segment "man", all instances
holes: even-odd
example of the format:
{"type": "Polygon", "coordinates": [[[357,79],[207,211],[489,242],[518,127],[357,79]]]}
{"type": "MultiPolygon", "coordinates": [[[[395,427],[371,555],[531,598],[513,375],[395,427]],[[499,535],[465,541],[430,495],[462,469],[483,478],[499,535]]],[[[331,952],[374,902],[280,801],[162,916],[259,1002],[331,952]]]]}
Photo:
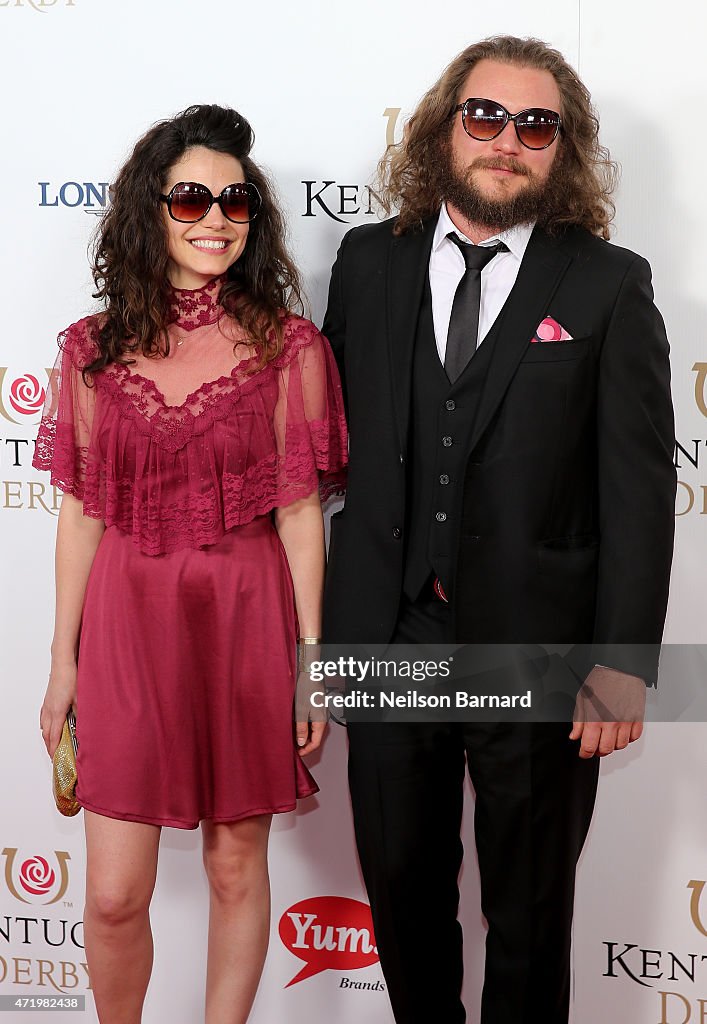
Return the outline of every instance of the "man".
{"type": "Polygon", "coordinates": [[[381,161],[382,199],[400,210],[397,218],[348,232],[334,265],[324,329],[339,362],[350,421],[350,475],[345,509],[333,518],[325,607],[325,639],[334,642],[544,643],[591,645],[571,734],[569,723],[360,723],[350,726],[349,772],[358,847],[395,1019],[401,1024],[464,1022],[457,878],[463,854],[459,835],[465,762],[476,790],[475,830],[487,935],[482,1024],[559,1024],[568,1018],[570,937],[576,863],[592,816],[600,756],[640,736],[645,684],[654,684],[670,579],[675,481],[667,341],[644,259],[608,243],[614,166],[599,144],[588,92],[561,54],[537,41],[498,36],[469,47],[455,59],[419,104],[400,143],[381,161]],[[613,709],[612,721],[581,721],[590,698],[613,709]]]}

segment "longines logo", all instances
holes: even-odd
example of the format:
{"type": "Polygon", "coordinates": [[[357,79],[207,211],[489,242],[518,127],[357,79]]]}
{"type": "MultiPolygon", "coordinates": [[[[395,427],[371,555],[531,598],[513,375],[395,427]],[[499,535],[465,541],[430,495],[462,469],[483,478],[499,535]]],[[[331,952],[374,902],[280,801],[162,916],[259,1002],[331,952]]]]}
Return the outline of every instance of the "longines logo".
{"type": "MultiPolygon", "coordinates": [[[[660,1001],[660,1020],[655,1024],[704,1024],[707,1020],[707,998],[698,998],[688,986],[707,981],[707,973],[704,969],[707,953],[703,952],[676,953],[672,951],[640,947],[634,943],[622,943],[605,941],[604,946],[607,954],[605,977],[627,977],[636,984],[649,988],[657,988],[656,982],[661,982],[661,988],[656,991],[660,1001]],[[666,988],[666,982],[677,983],[680,990],[666,988]]],[[[693,925],[700,936],[707,937],[707,931],[702,916],[702,897],[706,881],[693,879],[687,883],[686,888],[691,891],[689,902],[685,901],[693,925]]]]}
{"type": "MultiPolygon", "coordinates": [[[[279,934],[283,943],[294,955],[305,963],[285,987],[295,984],[326,970],[345,971],[367,967],[377,962],[379,958],[375,942],[370,908],[368,904],[347,897],[321,896],[302,900],[292,906],[282,914],[279,924],[279,934]]],[[[383,983],[350,983],[340,984],[341,988],[367,988],[378,991],[384,991],[383,983]]]]}
{"type": "Polygon", "coordinates": [[[18,862],[17,848],[6,847],[2,852],[5,862],[5,882],[8,890],[19,902],[50,905],[58,902],[65,895],[69,882],[68,862],[71,855],[65,851],[54,851],[55,866],[51,866],[48,860],[44,857],[37,855],[18,862]]]}
{"type": "MultiPolygon", "coordinates": [[[[348,218],[361,214],[365,216],[377,216],[381,208],[380,199],[370,185],[348,184],[339,184],[333,179],[303,179],[302,183],[305,187],[305,208],[302,217],[314,217],[321,213],[340,223],[350,223],[348,218]]],[[[386,123],[385,137],[387,146],[395,145],[397,123],[402,108],[387,107],[383,113],[386,123]]]]}
{"type": "Polygon", "coordinates": [[[76,7],[78,0],[0,0],[0,8],[27,8],[32,9],[41,13],[48,13],[49,9],[57,7],[76,7]]]}
{"type": "MultiPolygon", "coordinates": [[[[676,515],[680,516],[690,514],[707,515],[707,483],[679,478],[676,508],[676,515]]],[[[700,471],[707,463],[707,437],[676,441],[675,456],[675,465],[678,470],[693,474],[700,471]]],[[[707,418],[707,362],[695,362],[691,370],[695,374],[694,389],[695,405],[703,417],[707,418]]]]}
{"type": "Polygon", "coordinates": [[[111,184],[107,182],[87,182],[67,181],[58,186],[46,181],[37,183],[41,192],[38,207],[62,207],[75,208],[82,207],[85,213],[99,217],[107,208],[111,200],[111,184]]]}

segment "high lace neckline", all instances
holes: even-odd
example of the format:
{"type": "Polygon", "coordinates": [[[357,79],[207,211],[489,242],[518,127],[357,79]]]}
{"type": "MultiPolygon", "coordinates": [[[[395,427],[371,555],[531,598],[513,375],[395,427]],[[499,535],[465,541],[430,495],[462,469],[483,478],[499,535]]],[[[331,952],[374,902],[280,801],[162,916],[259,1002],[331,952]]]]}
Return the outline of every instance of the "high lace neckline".
{"type": "Polygon", "coordinates": [[[218,300],[221,289],[227,278],[224,274],[211,280],[205,286],[195,289],[182,289],[169,285],[170,305],[168,317],[168,322],[188,331],[215,323],[223,313],[223,307],[219,304],[218,300]]]}

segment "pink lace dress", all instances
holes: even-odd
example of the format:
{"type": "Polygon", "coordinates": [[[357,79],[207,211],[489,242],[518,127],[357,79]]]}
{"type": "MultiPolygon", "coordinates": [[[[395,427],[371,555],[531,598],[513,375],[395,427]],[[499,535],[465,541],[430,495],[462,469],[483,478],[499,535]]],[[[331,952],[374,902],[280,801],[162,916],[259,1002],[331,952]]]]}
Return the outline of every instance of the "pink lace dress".
{"type": "Polygon", "coordinates": [[[37,440],[34,467],[51,470],[51,482],[83,502],[83,514],[104,520],[106,526],[88,580],[81,623],[77,682],[78,800],[83,807],[114,818],[195,829],[201,819],[231,821],[258,814],[289,810],[318,788],[294,748],[292,710],[296,665],[296,619],[292,580],[270,511],[308,495],[319,486],[324,496],[342,487],[347,448],[340,383],[329,345],[309,320],[287,316],[283,353],[256,373],[252,350],[238,343],[239,329],[217,303],[220,279],[197,291],[174,291],[169,357],[153,359],[137,356],[134,365],[109,364],[87,387],[80,370],[95,358],[96,316],[77,322],[64,333],[37,440]]]}

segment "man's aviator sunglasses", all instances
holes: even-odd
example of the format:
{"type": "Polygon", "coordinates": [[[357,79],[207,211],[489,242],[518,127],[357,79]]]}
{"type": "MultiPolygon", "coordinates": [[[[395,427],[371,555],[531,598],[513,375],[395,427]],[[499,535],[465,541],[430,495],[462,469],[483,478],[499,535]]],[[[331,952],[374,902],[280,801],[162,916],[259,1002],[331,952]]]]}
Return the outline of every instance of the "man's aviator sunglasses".
{"type": "Polygon", "coordinates": [[[544,108],[527,108],[513,115],[499,103],[485,98],[468,98],[464,103],[456,106],[452,113],[462,111],[462,124],[465,131],[469,136],[479,141],[489,141],[500,135],[509,121],[513,122],[518,139],[523,146],[532,150],[541,150],[550,146],[555,140],[561,127],[561,118],[557,112],[544,108]]]}
{"type": "Polygon", "coordinates": [[[263,201],[254,183],[234,183],[227,186],[216,197],[205,185],[194,182],[180,182],[175,184],[167,195],[161,194],[159,199],[167,204],[169,215],[173,220],[184,223],[195,223],[206,216],[215,202],[219,205],[224,216],[233,223],[245,223],[255,219],[263,201]]]}

